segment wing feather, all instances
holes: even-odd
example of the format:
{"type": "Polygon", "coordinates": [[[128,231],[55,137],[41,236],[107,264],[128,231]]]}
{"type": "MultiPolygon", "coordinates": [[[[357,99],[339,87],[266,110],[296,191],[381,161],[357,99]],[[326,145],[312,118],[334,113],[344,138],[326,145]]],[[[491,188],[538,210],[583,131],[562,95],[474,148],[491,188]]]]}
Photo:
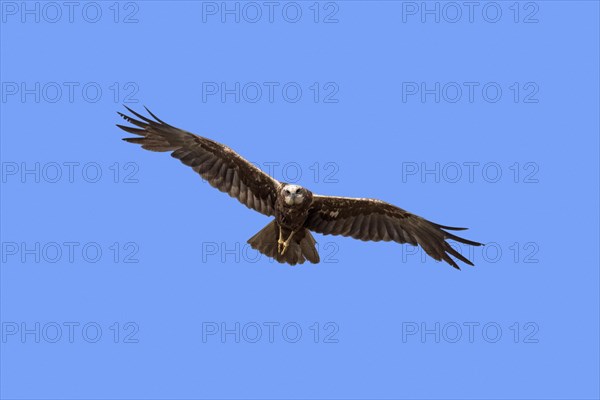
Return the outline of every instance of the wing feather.
{"type": "Polygon", "coordinates": [[[444,261],[455,268],[460,269],[451,256],[469,265],[474,264],[461,254],[445,240],[449,239],[473,246],[480,246],[480,243],[465,239],[448,232],[446,230],[462,230],[466,228],[457,228],[436,224],[383,201],[372,199],[325,196],[314,195],[311,209],[305,226],[309,229],[321,234],[349,236],[364,241],[393,241],[399,243],[408,243],[412,245],[420,245],[427,254],[438,261],[444,261]]]}
{"type": "Polygon", "coordinates": [[[145,149],[152,151],[163,152],[170,151],[172,157],[178,159],[185,165],[189,166],[212,186],[236,198],[244,205],[268,216],[274,215],[276,197],[281,183],[268,175],[226,146],[207,138],[201,137],[172,126],[159,119],[152,113],[146,109],[153,119],[148,118],[126,107],[129,112],[139,119],[136,119],[122,113],[117,113],[135,127],[116,125],[126,132],[141,136],[123,139],[128,142],[141,145],[145,149]]]}

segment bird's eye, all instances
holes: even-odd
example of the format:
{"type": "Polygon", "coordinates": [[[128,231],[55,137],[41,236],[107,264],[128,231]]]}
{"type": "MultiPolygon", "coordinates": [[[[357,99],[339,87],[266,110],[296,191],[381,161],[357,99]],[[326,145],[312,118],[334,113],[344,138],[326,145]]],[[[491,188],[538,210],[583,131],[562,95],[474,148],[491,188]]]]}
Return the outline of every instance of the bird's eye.
{"type": "Polygon", "coordinates": [[[290,194],[290,191],[286,189],[284,190],[285,194],[290,194]]]}
{"type": "Polygon", "coordinates": [[[302,192],[302,188],[298,188],[296,191],[296,193],[301,193],[302,192]]]}

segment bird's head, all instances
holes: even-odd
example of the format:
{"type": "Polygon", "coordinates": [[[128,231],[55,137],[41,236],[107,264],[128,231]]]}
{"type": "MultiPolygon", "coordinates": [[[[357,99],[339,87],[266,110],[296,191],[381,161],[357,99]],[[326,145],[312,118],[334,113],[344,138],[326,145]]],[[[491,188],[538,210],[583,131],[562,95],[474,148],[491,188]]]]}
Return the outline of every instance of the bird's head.
{"type": "Polygon", "coordinates": [[[289,206],[299,205],[303,204],[306,200],[310,198],[311,194],[309,190],[297,185],[285,184],[281,190],[281,195],[283,196],[285,203],[289,206]]]}

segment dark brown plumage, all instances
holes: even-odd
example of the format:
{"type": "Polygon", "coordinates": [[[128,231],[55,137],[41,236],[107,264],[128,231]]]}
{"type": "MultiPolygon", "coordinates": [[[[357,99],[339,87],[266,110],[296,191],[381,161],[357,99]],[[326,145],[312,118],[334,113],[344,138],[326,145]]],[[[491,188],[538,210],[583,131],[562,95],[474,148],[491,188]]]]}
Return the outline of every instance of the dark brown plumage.
{"type": "Polygon", "coordinates": [[[137,127],[116,125],[122,129],[139,137],[123,139],[128,142],[142,145],[144,149],[161,152],[169,151],[174,158],[191,167],[214,187],[236,198],[246,206],[268,216],[276,216],[274,220],[248,241],[258,251],[283,263],[294,265],[308,261],[318,263],[319,257],[311,231],[327,235],[343,235],[366,241],[391,241],[421,246],[428,255],[437,260],[446,262],[455,268],[460,269],[450,255],[472,266],[470,261],[449,245],[448,239],[477,247],[480,243],[461,238],[446,231],[466,229],[438,225],[381,200],[314,195],[307,189],[277,181],[266,174],[228,147],[209,139],[198,136],[165,123],[147,110],[154,120],[145,117],[126,107],[138,120],[121,113],[121,117],[137,127]]]}

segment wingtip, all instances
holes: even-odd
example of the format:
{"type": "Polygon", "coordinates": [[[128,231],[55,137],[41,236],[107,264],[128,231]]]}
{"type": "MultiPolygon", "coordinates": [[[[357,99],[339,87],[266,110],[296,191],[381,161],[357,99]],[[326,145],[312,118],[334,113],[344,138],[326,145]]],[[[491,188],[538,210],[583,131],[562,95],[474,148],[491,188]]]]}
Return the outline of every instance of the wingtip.
{"type": "Polygon", "coordinates": [[[117,124],[116,125],[117,127],[129,133],[130,133],[141,136],[145,136],[145,131],[142,129],[140,129],[123,125],[117,124]]]}
{"type": "Polygon", "coordinates": [[[468,230],[468,228],[464,227],[456,227],[446,226],[438,224],[436,224],[438,228],[445,229],[449,230],[458,231],[468,230]]]}
{"type": "Polygon", "coordinates": [[[159,118],[153,113],[150,111],[148,107],[144,105],[145,110],[157,121],[163,124],[169,125],[167,124],[159,118]]]}
{"type": "Polygon", "coordinates": [[[144,143],[144,138],[122,138],[122,140],[128,142],[128,143],[141,144],[143,145],[144,143]]]}
{"type": "Polygon", "coordinates": [[[123,104],[123,107],[126,108],[129,112],[134,113],[135,113],[132,109],[127,106],[128,105],[123,104]]]}
{"type": "Polygon", "coordinates": [[[461,271],[463,270],[453,261],[450,265],[456,270],[461,271]]]}

